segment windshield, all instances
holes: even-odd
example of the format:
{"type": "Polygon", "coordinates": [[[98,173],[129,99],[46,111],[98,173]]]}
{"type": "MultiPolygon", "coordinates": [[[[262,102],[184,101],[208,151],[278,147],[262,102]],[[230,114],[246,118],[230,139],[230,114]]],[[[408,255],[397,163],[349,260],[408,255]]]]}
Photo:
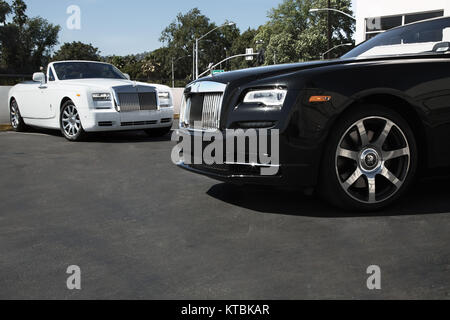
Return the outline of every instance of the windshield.
{"type": "Polygon", "coordinates": [[[59,63],[55,63],[54,68],[57,74],[58,79],[61,80],[86,79],[98,78],[113,79],[126,79],[126,77],[115,67],[109,64],[90,62],[63,62],[59,63]]]}
{"type": "Polygon", "coordinates": [[[450,42],[450,18],[441,18],[417,23],[394,29],[381,34],[363,43],[342,57],[344,59],[349,58],[407,54],[423,54],[435,52],[440,52],[435,49],[436,44],[443,42],[450,42]]]}

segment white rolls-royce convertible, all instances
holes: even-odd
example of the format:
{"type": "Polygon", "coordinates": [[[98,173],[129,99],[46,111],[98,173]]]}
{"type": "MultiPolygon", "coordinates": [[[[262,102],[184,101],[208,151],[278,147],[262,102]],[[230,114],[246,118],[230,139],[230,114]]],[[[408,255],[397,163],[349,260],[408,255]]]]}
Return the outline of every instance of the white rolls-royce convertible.
{"type": "Polygon", "coordinates": [[[33,81],[16,85],[9,92],[9,100],[11,125],[15,131],[24,131],[29,126],[39,127],[51,129],[59,129],[66,138],[71,141],[81,140],[87,132],[135,130],[145,130],[150,136],[163,136],[170,132],[173,122],[174,110],[172,93],[170,88],[166,86],[131,81],[129,76],[121,72],[114,66],[106,63],[83,61],[63,61],[50,63],[47,69],[47,74],[37,72],[33,76],[33,81]]]}

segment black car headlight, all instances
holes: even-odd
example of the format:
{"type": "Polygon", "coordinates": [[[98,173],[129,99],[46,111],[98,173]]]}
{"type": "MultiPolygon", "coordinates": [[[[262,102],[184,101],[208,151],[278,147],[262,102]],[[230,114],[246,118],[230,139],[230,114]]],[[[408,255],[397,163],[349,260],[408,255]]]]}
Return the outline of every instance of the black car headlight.
{"type": "Polygon", "coordinates": [[[287,90],[281,89],[266,89],[262,90],[254,90],[247,93],[244,99],[243,103],[257,103],[262,104],[266,106],[276,106],[280,107],[283,106],[287,94],[287,90]]]}

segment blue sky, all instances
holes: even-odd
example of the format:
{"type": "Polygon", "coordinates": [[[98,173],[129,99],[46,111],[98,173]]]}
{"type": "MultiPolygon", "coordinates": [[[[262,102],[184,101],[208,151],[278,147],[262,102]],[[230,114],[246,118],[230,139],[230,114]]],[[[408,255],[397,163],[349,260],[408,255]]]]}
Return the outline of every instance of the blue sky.
{"type": "Polygon", "coordinates": [[[267,21],[267,12],[282,2],[282,0],[228,0],[224,1],[214,0],[114,0],[25,0],[28,6],[28,16],[41,16],[55,24],[59,24],[62,28],[60,35],[60,43],[75,41],[80,41],[92,44],[100,49],[103,55],[122,55],[153,50],[161,46],[159,39],[161,32],[169,23],[173,21],[179,12],[186,12],[196,6],[215,23],[222,24],[226,19],[236,22],[241,31],[251,27],[257,27],[267,21]],[[66,26],[66,22],[69,16],[66,12],[69,5],[78,5],[81,9],[81,30],[69,30],[66,26]]]}

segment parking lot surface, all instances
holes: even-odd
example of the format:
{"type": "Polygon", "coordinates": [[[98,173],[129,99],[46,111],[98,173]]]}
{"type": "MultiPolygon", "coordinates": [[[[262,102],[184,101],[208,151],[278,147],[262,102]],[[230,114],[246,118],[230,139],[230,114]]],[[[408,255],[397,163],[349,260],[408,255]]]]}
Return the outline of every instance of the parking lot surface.
{"type": "Polygon", "coordinates": [[[258,187],[239,187],[227,185],[179,169],[172,164],[170,154],[174,143],[168,138],[153,139],[136,132],[94,135],[83,143],[68,143],[57,133],[40,131],[26,134],[6,132],[0,134],[0,299],[313,299],[450,299],[450,211],[449,180],[420,182],[405,199],[387,211],[375,214],[359,214],[339,211],[313,197],[303,196],[300,191],[258,187]],[[66,286],[66,268],[72,265],[80,266],[82,274],[82,290],[70,292],[66,286]],[[382,290],[368,291],[366,269],[372,265],[380,266],[382,273],[382,290]]]}

